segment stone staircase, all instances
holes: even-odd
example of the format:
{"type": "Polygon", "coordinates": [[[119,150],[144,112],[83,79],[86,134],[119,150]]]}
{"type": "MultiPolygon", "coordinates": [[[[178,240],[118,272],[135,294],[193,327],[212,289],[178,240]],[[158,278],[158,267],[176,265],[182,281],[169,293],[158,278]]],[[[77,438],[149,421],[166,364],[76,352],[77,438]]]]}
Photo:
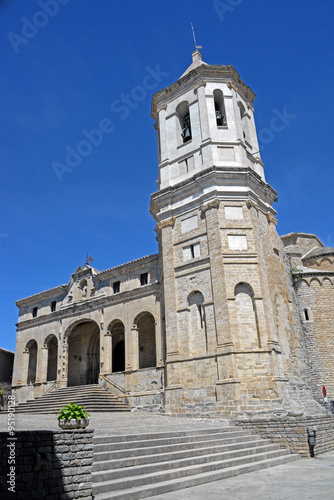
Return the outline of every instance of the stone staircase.
{"type": "Polygon", "coordinates": [[[94,412],[102,412],[131,411],[130,407],[126,405],[122,398],[112,395],[98,384],[91,384],[93,385],[77,386],[58,389],[33,400],[28,400],[27,402],[19,404],[16,408],[16,413],[57,413],[61,408],[70,403],[76,403],[84,407],[89,413],[94,412]]]}
{"type": "Polygon", "coordinates": [[[98,436],[94,438],[93,491],[95,500],[115,499],[120,500],[136,500],[185,488],[289,462],[298,459],[300,455],[291,455],[289,451],[280,449],[278,445],[269,442],[240,428],[228,427],[186,430],[107,436],[98,436]]]}

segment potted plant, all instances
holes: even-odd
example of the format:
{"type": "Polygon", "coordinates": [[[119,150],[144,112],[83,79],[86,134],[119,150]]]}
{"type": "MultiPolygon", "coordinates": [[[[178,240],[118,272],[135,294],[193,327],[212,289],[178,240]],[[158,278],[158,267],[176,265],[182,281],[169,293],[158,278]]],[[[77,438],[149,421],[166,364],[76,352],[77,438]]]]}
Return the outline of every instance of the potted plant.
{"type": "Polygon", "coordinates": [[[58,419],[58,424],[62,429],[66,429],[83,428],[87,427],[89,423],[89,418],[88,420],[89,415],[86,411],[85,408],[74,403],[70,403],[60,410],[57,417],[58,419]]]}

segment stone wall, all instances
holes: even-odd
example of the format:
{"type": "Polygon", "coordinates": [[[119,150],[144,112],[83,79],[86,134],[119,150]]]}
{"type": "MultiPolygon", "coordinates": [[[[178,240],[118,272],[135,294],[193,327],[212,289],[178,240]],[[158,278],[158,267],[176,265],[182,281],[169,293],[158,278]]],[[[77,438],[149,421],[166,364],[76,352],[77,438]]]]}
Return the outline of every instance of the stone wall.
{"type": "Polygon", "coordinates": [[[312,383],[313,396],[318,402],[322,402],[323,398],[321,389],[324,384],[327,389],[328,400],[334,400],[334,375],[333,371],[334,355],[334,338],[333,334],[334,328],[334,276],[318,276],[316,277],[308,276],[296,282],[296,287],[298,295],[303,322],[304,332],[304,337],[307,350],[312,383]],[[308,320],[306,320],[304,310],[308,310],[308,320]]]}
{"type": "Polygon", "coordinates": [[[12,378],[13,365],[14,361],[14,353],[10,351],[0,348],[0,382],[6,382],[10,383],[12,378]]]}
{"type": "Polygon", "coordinates": [[[8,433],[0,432],[0,469],[1,499],[13,498],[22,499],[32,498],[53,500],[82,499],[92,499],[92,488],[93,438],[94,430],[54,431],[24,431],[16,432],[12,438],[8,433]]]}
{"type": "Polygon", "coordinates": [[[292,417],[265,419],[243,419],[235,421],[235,425],[241,426],[245,429],[250,430],[273,442],[277,443],[282,447],[299,454],[304,457],[310,457],[307,434],[307,428],[311,429],[315,428],[317,432],[315,454],[319,454],[334,450],[334,416],[329,415],[327,416],[292,417]]]}

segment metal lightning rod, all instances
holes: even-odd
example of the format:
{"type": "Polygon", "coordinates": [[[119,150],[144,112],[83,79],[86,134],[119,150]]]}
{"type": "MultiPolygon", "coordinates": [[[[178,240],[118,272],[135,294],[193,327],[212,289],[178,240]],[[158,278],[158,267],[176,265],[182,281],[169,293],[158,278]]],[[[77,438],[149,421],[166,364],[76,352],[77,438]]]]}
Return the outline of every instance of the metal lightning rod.
{"type": "Polygon", "coordinates": [[[199,45],[197,45],[196,41],[194,28],[192,22],[191,24],[191,28],[192,28],[194,43],[196,51],[198,49],[202,49],[203,47],[199,45]]]}

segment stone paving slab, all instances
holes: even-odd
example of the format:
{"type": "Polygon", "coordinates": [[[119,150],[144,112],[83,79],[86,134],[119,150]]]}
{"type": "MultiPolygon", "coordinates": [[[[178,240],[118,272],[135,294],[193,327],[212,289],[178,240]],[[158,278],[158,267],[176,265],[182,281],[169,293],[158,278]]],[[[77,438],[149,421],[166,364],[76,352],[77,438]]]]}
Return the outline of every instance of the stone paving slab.
{"type": "Polygon", "coordinates": [[[254,472],[244,474],[218,481],[184,489],[169,493],[150,497],[153,500],[325,500],[334,499],[334,451],[317,456],[312,459],[303,459],[290,463],[254,472]]]}

